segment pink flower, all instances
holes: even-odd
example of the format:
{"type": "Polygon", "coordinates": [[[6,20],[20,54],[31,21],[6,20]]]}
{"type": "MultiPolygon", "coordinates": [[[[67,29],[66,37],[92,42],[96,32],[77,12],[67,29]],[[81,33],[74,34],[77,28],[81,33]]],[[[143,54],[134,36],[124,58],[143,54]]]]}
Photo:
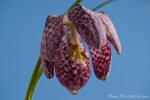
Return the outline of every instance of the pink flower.
{"type": "Polygon", "coordinates": [[[98,79],[104,80],[108,77],[110,70],[111,58],[111,53],[110,42],[113,45],[117,53],[120,54],[121,52],[121,45],[117,34],[113,24],[107,15],[103,12],[97,13],[90,10],[78,4],[66,15],[54,16],[48,16],[43,33],[42,37],[41,48],[41,58],[43,70],[45,74],[48,78],[52,78],[54,75],[54,69],[55,67],[56,75],[60,83],[65,87],[73,94],[77,94],[80,89],[86,84],[89,79],[91,74],[91,69],[90,56],[91,54],[95,75],[96,75],[98,79]],[[82,39],[87,43],[90,50],[90,52],[88,52],[82,40],[82,39]]]}

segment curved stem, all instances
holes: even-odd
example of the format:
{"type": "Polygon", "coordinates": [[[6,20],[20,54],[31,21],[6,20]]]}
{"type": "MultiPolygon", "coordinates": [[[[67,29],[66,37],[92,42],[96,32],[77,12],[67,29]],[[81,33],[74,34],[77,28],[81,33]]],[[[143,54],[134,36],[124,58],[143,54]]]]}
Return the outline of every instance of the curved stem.
{"type": "Polygon", "coordinates": [[[41,76],[43,72],[42,68],[41,66],[38,72],[37,76],[32,86],[32,89],[30,95],[31,100],[32,100],[33,94],[34,96],[34,92],[36,89],[36,87],[41,76]]]}
{"type": "Polygon", "coordinates": [[[27,92],[26,93],[25,100],[31,100],[31,95],[30,95],[32,87],[33,84],[36,78],[36,76],[39,70],[41,63],[41,58],[39,57],[34,69],[33,73],[32,74],[32,78],[31,76],[30,82],[28,86],[27,92]]]}
{"type": "Polygon", "coordinates": [[[66,14],[75,6],[83,0],[77,0],[65,13],[66,14]]]}

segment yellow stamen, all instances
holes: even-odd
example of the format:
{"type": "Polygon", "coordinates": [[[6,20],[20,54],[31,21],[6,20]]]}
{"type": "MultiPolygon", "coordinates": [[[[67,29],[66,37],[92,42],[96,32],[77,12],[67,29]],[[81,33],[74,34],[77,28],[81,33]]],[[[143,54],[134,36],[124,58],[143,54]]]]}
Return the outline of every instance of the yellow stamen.
{"type": "Polygon", "coordinates": [[[70,43],[71,41],[70,45],[71,43],[70,52],[70,57],[71,59],[74,58],[74,63],[72,65],[73,68],[76,64],[78,60],[85,66],[87,66],[85,62],[84,61],[84,60],[88,60],[88,58],[85,53],[80,51],[80,47],[79,42],[80,44],[79,40],[79,36],[78,33],[73,24],[68,18],[66,15],[64,15],[63,24],[67,25],[71,30],[71,39],[70,43]]]}
{"type": "Polygon", "coordinates": [[[74,51],[70,51],[70,58],[72,59],[74,56],[75,52],[74,51]]]}
{"type": "Polygon", "coordinates": [[[88,60],[88,58],[84,52],[81,52],[81,55],[84,60],[88,60]]]}
{"type": "Polygon", "coordinates": [[[72,45],[70,49],[70,50],[75,51],[76,51],[78,47],[77,46],[79,45],[76,44],[74,45],[72,45]]]}
{"type": "Polygon", "coordinates": [[[87,66],[87,64],[82,60],[84,59],[79,59],[81,63],[85,66],[87,66]]]}
{"type": "Polygon", "coordinates": [[[73,62],[72,67],[74,67],[76,65],[77,61],[79,58],[80,57],[76,54],[75,53],[74,64],[73,62]]]}
{"type": "MultiPolygon", "coordinates": [[[[72,45],[72,47],[75,47],[75,48],[71,48],[71,51],[70,52],[72,52],[73,51],[75,53],[75,55],[70,55],[70,58],[73,58],[73,56],[74,56],[74,63],[72,65],[74,67],[76,64],[78,59],[84,66],[87,66],[86,63],[84,62],[84,60],[88,59],[87,56],[83,52],[80,52],[79,45],[78,44],[72,45]]],[[[71,53],[70,54],[71,54],[71,53]]]]}

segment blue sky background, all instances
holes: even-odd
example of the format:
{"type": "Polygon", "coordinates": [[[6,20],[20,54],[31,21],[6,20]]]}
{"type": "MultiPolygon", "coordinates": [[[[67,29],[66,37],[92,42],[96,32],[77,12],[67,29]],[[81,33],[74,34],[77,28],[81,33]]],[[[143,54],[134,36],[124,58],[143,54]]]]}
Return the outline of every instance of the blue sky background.
{"type": "MultiPolygon", "coordinates": [[[[117,55],[113,48],[112,53],[113,59],[111,72],[109,78],[105,81],[101,81],[96,78],[93,72],[88,82],[81,90],[77,95],[71,95],[58,81],[56,77],[50,80],[46,78],[44,74],[42,76],[36,90],[33,100],[112,100],[107,96],[111,94],[115,96],[124,95],[148,95],[149,98],[143,99],[134,98],[134,100],[150,100],[150,40],[150,0],[117,0],[97,10],[97,12],[102,11],[106,12],[109,16],[113,22],[115,26],[119,36],[122,46],[122,55],[117,55]]],[[[0,0],[0,100],[24,100],[24,99],[29,81],[36,62],[40,52],[40,45],[42,33],[46,19],[48,15],[59,15],[64,13],[70,6],[75,1],[73,0],[36,0],[23,0],[0,0]]],[[[84,0],[81,4],[87,8],[91,9],[105,1],[106,0],[84,0]]]]}

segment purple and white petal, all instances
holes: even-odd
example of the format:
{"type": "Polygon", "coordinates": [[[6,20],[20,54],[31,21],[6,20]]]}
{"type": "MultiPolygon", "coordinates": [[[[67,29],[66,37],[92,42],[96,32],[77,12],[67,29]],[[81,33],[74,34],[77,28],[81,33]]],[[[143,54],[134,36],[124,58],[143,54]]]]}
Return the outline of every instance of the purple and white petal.
{"type": "Polygon", "coordinates": [[[87,44],[95,48],[99,49],[105,44],[106,40],[106,29],[102,21],[99,17],[99,14],[92,11],[84,7],[79,4],[75,6],[74,9],[71,10],[68,14],[69,19],[71,20],[81,37],[82,37],[87,44]]]}
{"type": "Polygon", "coordinates": [[[47,20],[46,21],[44,30],[42,36],[41,49],[40,53],[41,57],[42,67],[45,74],[48,78],[50,78],[54,75],[53,72],[54,66],[53,62],[54,64],[54,59],[55,55],[60,43],[60,41],[63,35],[63,15],[59,16],[48,16],[47,20]]]}
{"type": "Polygon", "coordinates": [[[99,16],[102,20],[104,25],[105,25],[107,31],[107,35],[106,35],[108,40],[109,40],[114,47],[117,53],[120,54],[121,52],[121,44],[119,39],[115,28],[112,22],[106,13],[102,12],[101,13],[100,11],[99,16]]]}
{"type": "MultiPolygon", "coordinates": [[[[67,89],[70,93],[74,94],[74,95],[78,93],[78,92],[87,82],[88,81],[91,74],[91,69],[90,60],[85,60],[85,62],[87,65],[88,66],[84,66],[84,65],[80,63],[82,62],[77,61],[76,65],[73,67],[72,68],[73,61],[74,60],[70,58],[70,36],[69,34],[65,34],[65,35],[62,39],[58,50],[55,62],[55,69],[57,78],[62,85],[67,88],[67,89]]],[[[84,52],[87,56],[89,59],[89,55],[84,46],[83,43],[80,43],[80,50],[84,52]]]]}

